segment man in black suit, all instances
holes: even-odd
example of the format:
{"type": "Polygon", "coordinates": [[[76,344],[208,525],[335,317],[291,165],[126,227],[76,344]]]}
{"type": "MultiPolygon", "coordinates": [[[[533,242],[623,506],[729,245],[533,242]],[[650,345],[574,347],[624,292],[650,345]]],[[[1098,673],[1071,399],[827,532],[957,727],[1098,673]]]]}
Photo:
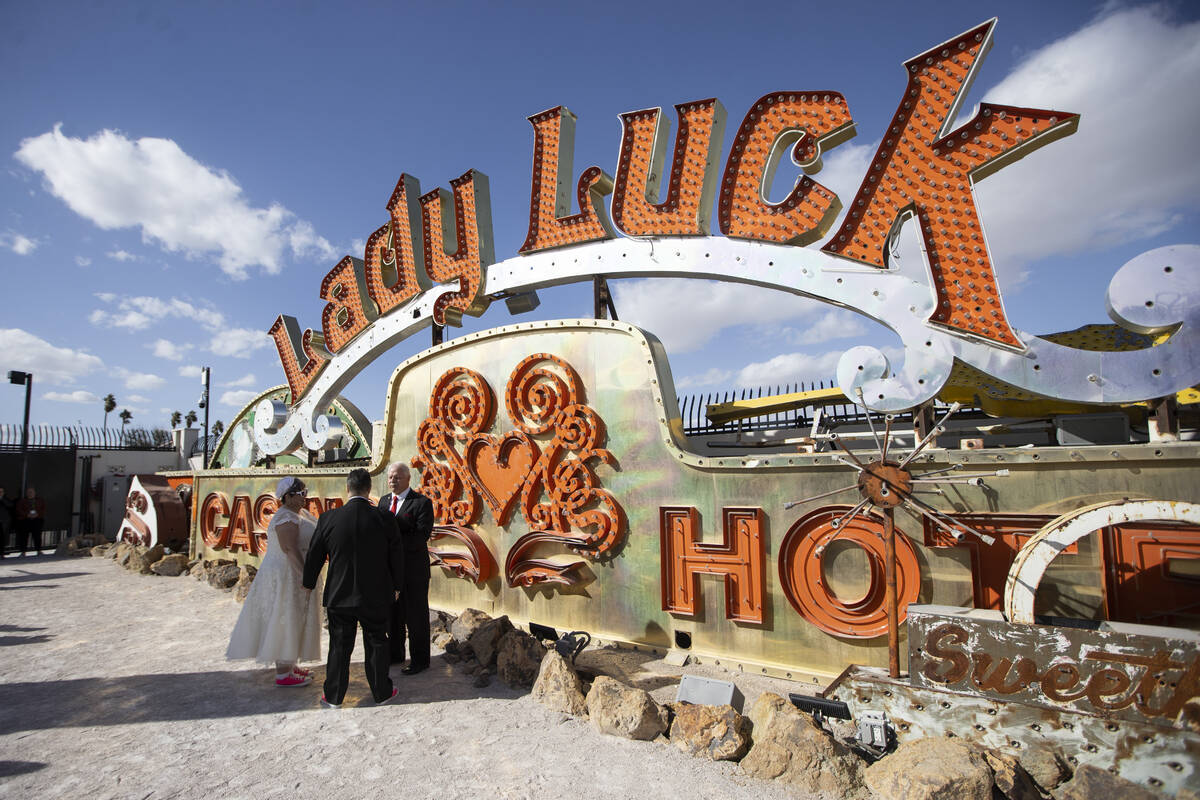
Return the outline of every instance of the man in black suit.
{"type": "Polygon", "coordinates": [[[345,505],[322,514],[314,531],[304,566],[303,585],[309,589],[314,588],[327,555],[329,562],[323,601],[327,611],[330,639],[322,705],[333,708],[340,707],[347,689],[349,664],[358,626],[362,626],[365,651],[364,667],[373,698],[377,704],[387,703],[398,694],[388,674],[390,664],[387,637],[389,611],[403,581],[403,554],[395,522],[369,503],[371,480],[368,472],[360,468],[351,471],[347,478],[348,499],[345,505]]]}
{"type": "Polygon", "coordinates": [[[397,520],[404,552],[404,579],[401,593],[392,609],[390,640],[392,664],[402,662],[405,656],[405,641],[407,635],[410,658],[409,664],[401,670],[402,674],[414,675],[428,668],[430,661],[430,638],[428,592],[430,577],[430,563],[427,546],[435,519],[431,500],[410,488],[411,474],[408,466],[400,461],[389,465],[387,479],[391,492],[381,498],[379,507],[389,513],[397,520]]]}

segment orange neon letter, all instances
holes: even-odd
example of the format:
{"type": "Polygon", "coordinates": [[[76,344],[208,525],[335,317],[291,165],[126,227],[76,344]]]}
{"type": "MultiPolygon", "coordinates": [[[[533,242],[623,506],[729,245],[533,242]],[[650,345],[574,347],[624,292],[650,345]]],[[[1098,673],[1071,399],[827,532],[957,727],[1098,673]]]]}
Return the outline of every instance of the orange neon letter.
{"type": "Polygon", "coordinates": [[[199,515],[199,525],[200,533],[205,545],[215,549],[227,549],[229,544],[228,538],[229,526],[218,526],[218,517],[229,518],[229,507],[227,498],[222,493],[214,492],[207,495],[201,505],[199,515]]]}
{"type": "Polygon", "coordinates": [[[551,248],[613,238],[615,234],[603,205],[603,197],[613,191],[613,179],[596,166],[590,167],[581,174],[576,188],[580,212],[569,216],[570,204],[567,184],[573,173],[574,140],[576,116],[564,106],[558,106],[528,118],[534,128],[535,136],[528,235],[519,252],[525,254],[551,248]]]}
{"type": "Polygon", "coordinates": [[[841,208],[841,203],[833,192],[806,176],[797,180],[790,193],[777,205],[767,200],[776,169],[783,155],[792,147],[792,158],[809,174],[820,170],[822,152],[854,136],[854,124],[843,96],[834,92],[776,92],[762,97],[752,105],[735,136],[722,181],[718,217],[720,229],[725,236],[804,246],[825,236],[841,208]]]}
{"type": "Polygon", "coordinates": [[[338,353],[378,316],[373,304],[367,295],[363,262],[346,255],[325,277],[321,283],[320,297],[329,301],[322,312],[322,329],[327,349],[332,353],[338,353]]]}
{"type": "Polygon", "coordinates": [[[489,298],[478,294],[484,283],[484,269],[494,261],[488,180],[485,175],[472,169],[452,181],[453,197],[443,189],[438,188],[420,197],[425,265],[428,276],[439,283],[459,279],[459,291],[441,296],[435,304],[433,315],[434,322],[440,325],[460,325],[463,312],[479,317],[489,305],[489,298]]]}
{"type": "Polygon", "coordinates": [[[301,336],[296,318],[281,314],[268,332],[275,342],[290,390],[292,404],[297,403],[331,357],[324,345],[324,337],[310,329],[306,329],[301,336]]]}
{"type": "Polygon", "coordinates": [[[425,274],[422,239],[415,233],[420,230],[419,182],[412,177],[402,173],[387,205],[391,221],[371,234],[367,241],[364,256],[367,292],[378,308],[379,315],[384,315],[432,285],[425,274]]]}
{"type": "Polygon", "coordinates": [[[723,540],[721,544],[705,544],[696,541],[700,536],[700,516],[694,507],[661,507],[660,512],[660,552],[662,609],[683,616],[695,616],[700,574],[724,575],[727,618],[743,622],[762,623],[764,618],[765,592],[764,576],[765,570],[764,515],[760,508],[723,508],[723,540]]]}
{"type": "Polygon", "coordinates": [[[670,123],[657,108],[621,114],[623,132],[612,204],[613,219],[617,227],[627,235],[707,235],[710,229],[709,216],[716,184],[717,161],[724,130],[725,110],[717,99],[709,99],[676,106],[680,121],[665,199],[658,201],[666,141],[670,123]]]}
{"type": "Polygon", "coordinates": [[[931,322],[1017,348],[1023,346],[1006,319],[974,199],[972,184],[1039,147],[1076,131],[1078,116],[1070,113],[984,104],[974,118],[955,130],[948,130],[990,45],[994,19],[906,62],[909,85],[838,233],[822,249],[827,252],[883,269],[887,242],[908,214],[918,217],[932,273],[937,303],[931,322]]]}

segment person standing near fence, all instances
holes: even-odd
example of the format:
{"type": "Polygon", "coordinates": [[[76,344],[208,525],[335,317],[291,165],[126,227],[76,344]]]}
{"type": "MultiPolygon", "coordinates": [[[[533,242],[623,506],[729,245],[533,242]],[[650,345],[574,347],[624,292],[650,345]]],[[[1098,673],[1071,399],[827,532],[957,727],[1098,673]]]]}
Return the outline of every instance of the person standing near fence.
{"type": "Polygon", "coordinates": [[[44,525],[45,501],[36,495],[35,487],[29,487],[26,491],[26,496],[16,503],[18,541],[22,557],[26,554],[27,544],[31,538],[35,555],[40,554],[41,546],[41,538],[44,525]]]}
{"type": "Polygon", "coordinates": [[[0,559],[5,556],[8,544],[8,540],[12,526],[14,515],[15,505],[13,500],[7,496],[4,488],[0,486],[0,559]]]}

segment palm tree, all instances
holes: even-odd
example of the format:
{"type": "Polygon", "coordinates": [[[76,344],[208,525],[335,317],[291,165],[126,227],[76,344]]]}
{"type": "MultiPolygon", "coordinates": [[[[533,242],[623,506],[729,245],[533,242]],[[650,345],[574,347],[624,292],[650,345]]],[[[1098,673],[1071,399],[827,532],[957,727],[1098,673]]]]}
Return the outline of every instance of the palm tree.
{"type": "Polygon", "coordinates": [[[117,402],[113,394],[110,393],[103,398],[103,406],[105,414],[104,419],[104,428],[106,431],[107,425],[107,415],[116,408],[117,402]]]}
{"type": "Polygon", "coordinates": [[[197,413],[193,410],[189,410],[187,414],[184,419],[188,428],[190,428],[198,419],[197,413]]]}
{"type": "Polygon", "coordinates": [[[177,428],[182,420],[182,414],[178,411],[173,411],[170,418],[170,423],[172,428],[177,428]]]}
{"type": "Polygon", "coordinates": [[[211,433],[213,437],[220,437],[225,429],[225,425],[221,420],[217,420],[212,426],[211,433]]]}
{"type": "Polygon", "coordinates": [[[124,439],[126,425],[131,421],[133,414],[127,409],[122,409],[119,416],[122,421],[122,438],[124,439]]]}

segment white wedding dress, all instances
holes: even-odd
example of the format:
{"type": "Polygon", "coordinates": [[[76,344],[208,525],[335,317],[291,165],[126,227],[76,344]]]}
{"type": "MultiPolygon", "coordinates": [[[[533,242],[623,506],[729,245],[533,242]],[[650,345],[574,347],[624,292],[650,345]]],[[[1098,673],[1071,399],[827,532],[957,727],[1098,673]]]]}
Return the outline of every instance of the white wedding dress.
{"type": "Polygon", "coordinates": [[[320,585],[310,592],[303,589],[301,576],[297,575],[278,543],[277,525],[290,522],[298,525],[301,559],[306,555],[317,519],[306,510],[296,513],[281,507],[271,518],[267,532],[267,548],[232,633],[226,653],[228,659],[255,659],[258,663],[271,664],[275,662],[293,663],[320,660],[320,585]]]}

